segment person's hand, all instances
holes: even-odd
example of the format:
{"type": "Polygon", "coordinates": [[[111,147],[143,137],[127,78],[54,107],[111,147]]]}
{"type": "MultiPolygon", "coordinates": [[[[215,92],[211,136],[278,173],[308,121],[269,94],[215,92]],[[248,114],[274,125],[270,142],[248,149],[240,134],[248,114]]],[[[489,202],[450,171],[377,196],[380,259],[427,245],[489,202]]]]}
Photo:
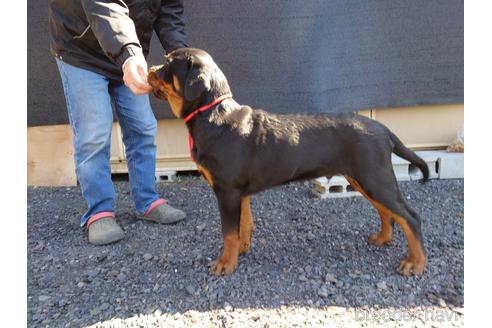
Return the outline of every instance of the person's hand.
{"type": "Polygon", "coordinates": [[[131,57],[124,63],[122,67],[123,73],[123,80],[126,86],[136,95],[143,95],[148,93],[152,91],[152,87],[148,84],[147,79],[147,63],[143,55],[137,55],[131,57]]]}

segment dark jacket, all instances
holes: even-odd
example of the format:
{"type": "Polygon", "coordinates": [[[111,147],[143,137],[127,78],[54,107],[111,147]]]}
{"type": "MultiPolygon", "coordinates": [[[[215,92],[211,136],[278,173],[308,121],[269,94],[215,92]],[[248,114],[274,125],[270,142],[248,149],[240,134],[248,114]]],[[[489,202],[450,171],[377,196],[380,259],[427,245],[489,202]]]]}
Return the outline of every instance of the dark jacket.
{"type": "Polygon", "coordinates": [[[122,73],[121,66],[126,59],[138,52],[143,51],[144,56],[148,55],[151,36],[154,29],[164,49],[168,52],[180,47],[187,47],[187,41],[184,29],[183,6],[182,0],[116,0],[112,1],[98,0],[52,0],[49,9],[49,19],[52,39],[50,47],[52,54],[66,63],[102,74],[113,80],[122,81],[122,73]]]}

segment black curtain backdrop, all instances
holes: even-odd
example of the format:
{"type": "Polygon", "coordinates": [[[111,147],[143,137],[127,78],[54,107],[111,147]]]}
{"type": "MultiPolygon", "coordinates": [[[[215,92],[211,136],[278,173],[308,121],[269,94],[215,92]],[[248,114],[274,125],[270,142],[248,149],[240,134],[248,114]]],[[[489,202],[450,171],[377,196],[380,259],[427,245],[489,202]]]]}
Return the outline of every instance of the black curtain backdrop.
{"type": "MultiPolygon", "coordinates": [[[[463,0],[261,0],[196,0],[185,2],[187,30],[191,46],[204,49],[210,53],[227,76],[236,100],[240,103],[274,112],[334,112],[413,105],[455,103],[463,103],[463,44],[463,0]]],[[[64,98],[56,65],[49,52],[49,31],[47,19],[48,0],[28,0],[28,73],[27,126],[62,124],[68,122],[64,98]]],[[[154,112],[158,118],[173,117],[166,105],[152,97],[154,112]]],[[[149,64],[159,64],[164,52],[154,36],[149,64]]]]}

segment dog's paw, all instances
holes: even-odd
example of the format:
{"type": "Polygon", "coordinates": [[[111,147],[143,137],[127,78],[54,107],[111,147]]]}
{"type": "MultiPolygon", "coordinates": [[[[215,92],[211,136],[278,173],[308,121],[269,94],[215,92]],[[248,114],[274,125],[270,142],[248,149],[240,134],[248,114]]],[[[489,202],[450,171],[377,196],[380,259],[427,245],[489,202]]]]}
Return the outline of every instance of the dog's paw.
{"type": "Polygon", "coordinates": [[[253,230],[252,229],[245,233],[240,233],[239,248],[239,254],[243,254],[247,253],[250,249],[252,241],[253,230]]]}
{"type": "Polygon", "coordinates": [[[368,239],[368,244],[378,246],[386,246],[391,244],[392,238],[387,236],[385,236],[380,233],[375,233],[371,235],[370,235],[368,239]]]}
{"type": "Polygon", "coordinates": [[[228,275],[232,273],[236,267],[238,263],[237,256],[236,258],[232,257],[226,257],[222,255],[222,256],[217,259],[212,265],[210,270],[215,276],[228,275]]]}
{"type": "Polygon", "coordinates": [[[240,243],[239,253],[241,254],[245,254],[246,253],[250,250],[251,244],[250,242],[243,242],[245,243],[240,243]]]}
{"type": "Polygon", "coordinates": [[[409,276],[413,275],[420,276],[423,274],[425,268],[425,264],[426,262],[424,257],[424,259],[419,261],[420,260],[414,259],[416,258],[407,257],[407,258],[401,261],[397,269],[397,272],[405,276],[409,276]]]}

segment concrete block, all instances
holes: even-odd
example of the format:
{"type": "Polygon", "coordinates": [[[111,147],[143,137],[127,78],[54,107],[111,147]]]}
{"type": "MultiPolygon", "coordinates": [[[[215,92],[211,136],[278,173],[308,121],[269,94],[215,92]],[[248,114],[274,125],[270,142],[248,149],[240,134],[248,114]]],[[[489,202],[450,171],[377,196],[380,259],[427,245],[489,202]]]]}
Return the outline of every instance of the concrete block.
{"type": "Polygon", "coordinates": [[[464,153],[451,153],[445,152],[441,155],[440,162],[440,170],[439,179],[453,179],[464,178],[464,153]]]}
{"type": "Polygon", "coordinates": [[[410,181],[409,168],[410,163],[407,161],[393,154],[392,155],[392,163],[394,172],[396,177],[398,181],[410,181]]]}
{"type": "MultiPolygon", "coordinates": [[[[447,179],[464,178],[464,153],[451,153],[444,151],[419,151],[415,153],[426,162],[429,168],[429,179],[447,179]]],[[[314,194],[321,198],[337,198],[357,196],[362,195],[358,192],[354,191],[346,179],[342,176],[335,176],[330,179],[323,177],[316,179],[313,191],[314,194]]],[[[423,176],[420,170],[414,165],[392,153],[392,162],[395,175],[398,181],[421,180],[423,176]]]]}
{"type": "MultiPolygon", "coordinates": [[[[394,170],[398,181],[419,180],[423,178],[423,175],[419,168],[412,164],[406,160],[392,153],[392,161],[394,170]],[[405,175],[405,168],[408,171],[405,175]]],[[[429,179],[435,179],[439,178],[439,162],[441,151],[419,151],[415,153],[420,157],[427,163],[429,170],[429,179]]]]}
{"type": "Polygon", "coordinates": [[[175,180],[176,176],[176,171],[156,171],[155,173],[156,181],[159,182],[165,181],[169,181],[171,182],[175,180]]]}
{"type": "Polygon", "coordinates": [[[357,196],[361,196],[361,194],[353,189],[348,182],[343,176],[335,176],[327,180],[326,176],[315,179],[315,184],[313,189],[313,193],[317,196],[321,198],[340,198],[357,196]]]}

